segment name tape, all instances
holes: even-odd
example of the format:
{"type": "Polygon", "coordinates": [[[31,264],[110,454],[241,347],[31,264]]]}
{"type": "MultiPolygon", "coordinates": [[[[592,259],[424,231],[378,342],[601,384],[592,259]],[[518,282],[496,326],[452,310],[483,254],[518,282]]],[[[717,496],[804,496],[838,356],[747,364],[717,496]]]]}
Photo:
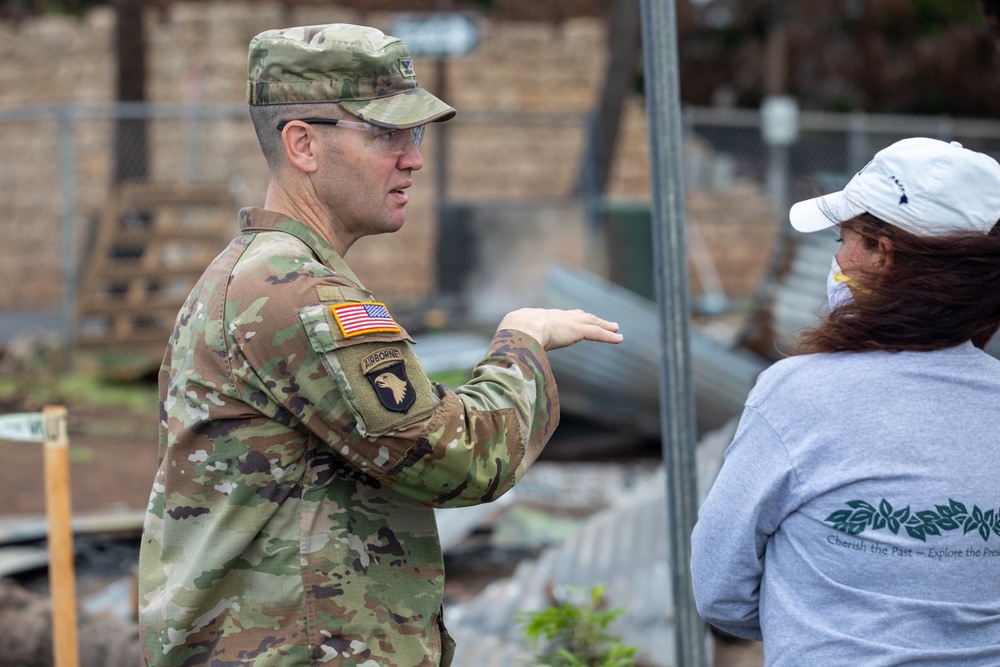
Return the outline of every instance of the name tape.
{"type": "Polygon", "coordinates": [[[0,440],[6,440],[40,442],[45,442],[44,421],[44,415],[40,413],[17,413],[0,416],[0,440]]]}

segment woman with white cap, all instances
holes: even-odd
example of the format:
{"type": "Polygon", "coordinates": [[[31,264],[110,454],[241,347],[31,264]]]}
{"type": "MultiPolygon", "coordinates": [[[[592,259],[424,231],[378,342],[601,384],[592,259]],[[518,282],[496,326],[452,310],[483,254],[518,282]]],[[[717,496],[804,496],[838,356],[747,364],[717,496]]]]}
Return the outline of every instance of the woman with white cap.
{"type": "Polygon", "coordinates": [[[789,217],[794,228],[807,233],[838,226],[841,244],[828,283],[830,312],[815,328],[802,334],[800,353],[767,369],[749,396],[738,430],[693,532],[692,576],[698,609],[705,621],[738,636],[763,641],[766,665],[1000,665],[1000,361],[981,351],[1000,326],[1000,165],[990,157],[948,142],[912,137],[878,152],[842,191],[793,205],[789,217]]]}

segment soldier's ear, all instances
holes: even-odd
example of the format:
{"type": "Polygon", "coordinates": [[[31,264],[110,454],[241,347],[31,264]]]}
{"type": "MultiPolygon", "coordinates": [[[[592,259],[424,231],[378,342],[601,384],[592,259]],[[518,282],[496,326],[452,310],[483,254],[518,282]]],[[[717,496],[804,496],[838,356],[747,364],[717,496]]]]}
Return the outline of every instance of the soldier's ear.
{"type": "Polygon", "coordinates": [[[318,154],[321,149],[317,135],[309,125],[300,121],[294,120],[287,123],[281,132],[281,136],[286,155],[290,163],[299,170],[308,173],[313,173],[318,169],[319,163],[318,154]]]}

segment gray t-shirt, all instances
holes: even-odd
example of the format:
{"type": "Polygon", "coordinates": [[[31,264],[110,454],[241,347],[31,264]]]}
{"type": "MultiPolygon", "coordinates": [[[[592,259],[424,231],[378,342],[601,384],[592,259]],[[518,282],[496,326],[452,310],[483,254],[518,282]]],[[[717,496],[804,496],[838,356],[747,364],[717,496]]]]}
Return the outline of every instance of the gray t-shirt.
{"type": "Polygon", "coordinates": [[[698,610],[706,621],[740,637],[763,639],[766,665],[1000,665],[1000,362],[967,343],[944,351],[816,354],[784,359],[764,372],[748,398],[740,425],[693,533],[692,575],[698,610]]]}

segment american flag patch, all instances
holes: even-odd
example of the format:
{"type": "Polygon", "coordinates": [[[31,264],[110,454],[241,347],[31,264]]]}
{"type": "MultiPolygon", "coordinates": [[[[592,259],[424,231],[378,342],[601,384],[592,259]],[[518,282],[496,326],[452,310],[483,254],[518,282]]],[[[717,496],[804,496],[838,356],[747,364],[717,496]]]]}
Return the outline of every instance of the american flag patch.
{"type": "Polygon", "coordinates": [[[345,338],[370,333],[388,332],[399,333],[400,329],[391,316],[383,303],[373,302],[365,303],[346,303],[329,306],[345,338]]]}

